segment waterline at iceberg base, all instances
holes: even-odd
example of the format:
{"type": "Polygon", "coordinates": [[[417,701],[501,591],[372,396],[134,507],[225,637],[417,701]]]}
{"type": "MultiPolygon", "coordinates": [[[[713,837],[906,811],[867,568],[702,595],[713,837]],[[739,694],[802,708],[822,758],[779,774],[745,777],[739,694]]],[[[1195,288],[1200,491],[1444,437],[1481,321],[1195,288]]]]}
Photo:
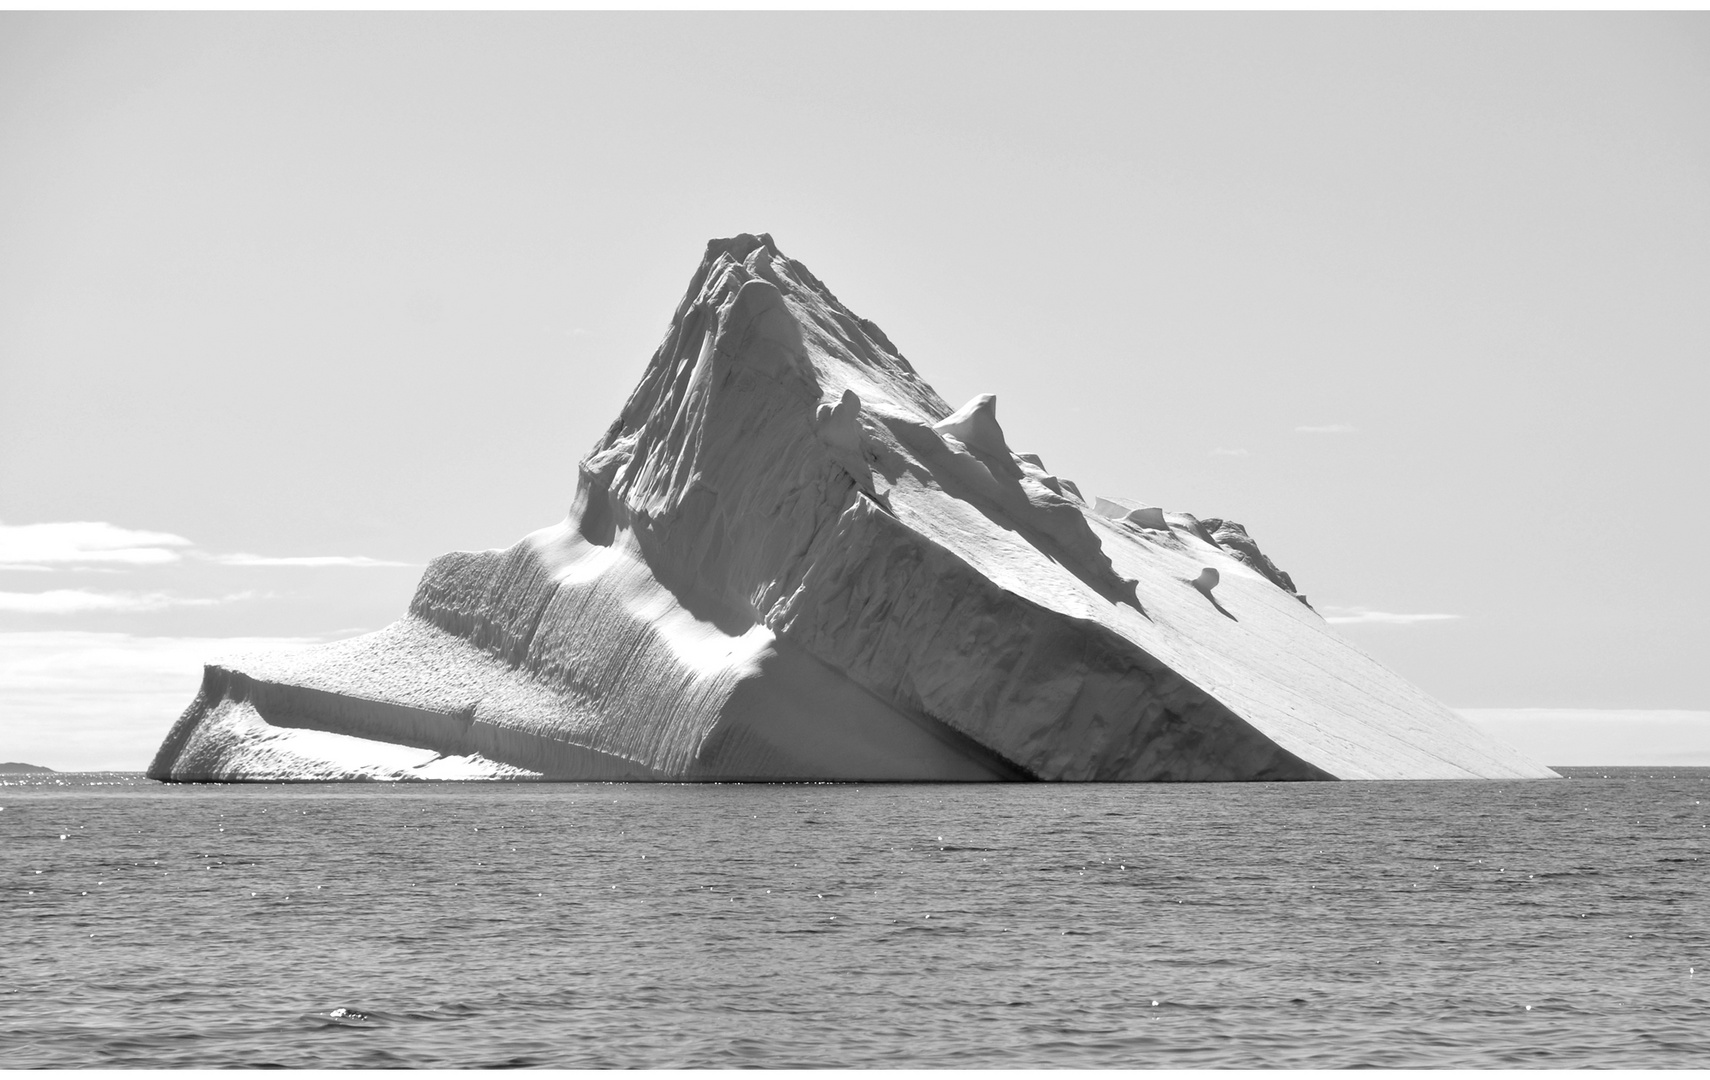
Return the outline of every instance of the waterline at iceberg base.
{"type": "Polygon", "coordinates": [[[148,772],[160,780],[548,778],[569,780],[1190,781],[1553,777],[1553,773],[1482,733],[1335,633],[1238,525],[1113,498],[1091,498],[1007,444],[990,395],[952,411],[875,325],[851,313],[803,265],[783,256],[767,235],[712,241],[665,338],[618,418],[582,463],[569,517],[501,551],[448,553],[429,564],[406,617],[382,631],[284,656],[237,658],[207,665],[200,693],[166,738],[148,772]]]}

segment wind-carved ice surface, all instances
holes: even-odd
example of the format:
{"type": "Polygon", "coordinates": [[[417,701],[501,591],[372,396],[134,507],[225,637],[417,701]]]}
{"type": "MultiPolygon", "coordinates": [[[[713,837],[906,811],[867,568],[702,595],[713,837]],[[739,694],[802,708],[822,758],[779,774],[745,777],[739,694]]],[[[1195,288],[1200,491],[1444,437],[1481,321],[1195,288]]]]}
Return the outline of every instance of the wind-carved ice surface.
{"type": "Polygon", "coordinates": [[[379,632],[278,658],[252,657],[208,665],[201,692],[161,746],[149,775],[176,780],[537,776],[589,780],[977,780],[1180,781],[1554,776],[1483,734],[1336,634],[1238,524],[1119,499],[1088,500],[1035,456],[1010,450],[990,394],[953,411],[874,325],[856,316],[766,235],[712,241],[666,336],[617,420],[583,461],[570,516],[502,551],[448,553],[429,565],[405,619],[379,632]]]}

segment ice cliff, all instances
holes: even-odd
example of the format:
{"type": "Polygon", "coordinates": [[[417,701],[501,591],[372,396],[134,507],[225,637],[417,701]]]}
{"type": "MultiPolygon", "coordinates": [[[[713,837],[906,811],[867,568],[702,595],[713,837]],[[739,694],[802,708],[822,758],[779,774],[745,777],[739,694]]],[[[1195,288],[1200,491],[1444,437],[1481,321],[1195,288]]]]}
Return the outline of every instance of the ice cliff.
{"type": "Polygon", "coordinates": [[[952,410],[875,325],[855,315],[766,235],[712,241],[666,335],[620,415],[583,461],[569,517],[503,550],[445,554],[428,566],[406,618],[376,633],[294,654],[209,663],[200,693],[163,742],[149,775],[168,780],[536,776],[604,780],[949,780],[1182,781],[1553,776],[1486,736],[1333,632],[1238,524],[1115,499],[1088,500],[1034,456],[1010,450],[991,395],[952,410]]]}

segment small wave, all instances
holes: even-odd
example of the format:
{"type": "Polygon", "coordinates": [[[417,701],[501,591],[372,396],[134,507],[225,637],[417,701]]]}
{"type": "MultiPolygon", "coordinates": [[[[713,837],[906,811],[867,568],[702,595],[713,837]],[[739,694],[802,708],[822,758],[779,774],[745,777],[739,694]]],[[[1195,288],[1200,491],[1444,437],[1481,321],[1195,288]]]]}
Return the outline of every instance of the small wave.
{"type": "Polygon", "coordinates": [[[459,1002],[453,1002],[405,1013],[404,1018],[412,1020],[433,1021],[448,1021],[464,1019],[478,1015],[480,1010],[474,1006],[459,1002]]]}
{"type": "Polygon", "coordinates": [[[380,1015],[343,1007],[338,1007],[326,1011],[304,1014],[302,1019],[311,1023],[331,1027],[375,1027],[384,1022],[380,1015]]]}

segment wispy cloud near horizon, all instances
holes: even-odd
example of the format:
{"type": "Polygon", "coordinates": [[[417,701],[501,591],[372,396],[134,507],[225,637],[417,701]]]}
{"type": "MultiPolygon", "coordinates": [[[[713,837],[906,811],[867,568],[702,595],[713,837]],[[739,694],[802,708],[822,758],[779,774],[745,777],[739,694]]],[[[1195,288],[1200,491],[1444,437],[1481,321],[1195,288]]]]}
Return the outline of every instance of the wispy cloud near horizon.
{"type": "Polygon", "coordinates": [[[79,564],[117,564],[133,566],[155,566],[179,561],[193,542],[177,534],[124,528],[106,522],[79,521],[12,525],[0,523],[0,569],[50,569],[56,566],[79,564]]]}
{"type": "Polygon", "coordinates": [[[225,566],[248,567],[401,567],[413,564],[358,555],[270,556],[247,553],[210,553],[197,549],[191,540],[177,534],[131,529],[105,522],[83,521],[9,525],[0,522],[0,571],[49,571],[57,569],[117,569],[159,566],[182,562],[187,556],[225,566]]]}
{"type": "Polygon", "coordinates": [[[1320,610],[1326,622],[1334,624],[1372,624],[1409,625],[1417,623],[1457,620],[1463,617],[1455,614],[1431,613],[1405,614],[1384,612],[1355,607],[1340,607],[1326,606],[1320,610]]]}
{"type": "Polygon", "coordinates": [[[334,566],[357,567],[406,567],[414,564],[397,561],[376,559],[364,556],[311,556],[277,557],[240,553],[207,556],[211,561],[228,566],[263,567],[287,566],[302,567],[329,567],[334,566]]]}
{"type": "Polygon", "coordinates": [[[77,589],[60,589],[33,593],[0,592],[0,612],[43,615],[73,615],[99,613],[126,613],[159,611],[179,607],[200,607],[245,600],[266,598],[273,595],[250,591],[212,598],[182,597],[163,592],[138,593],[132,592],[101,592],[77,589]]]}
{"type": "Polygon", "coordinates": [[[1298,433],[1317,434],[1342,434],[1355,433],[1357,429],[1353,425],[1342,423],[1324,425],[1307,425],[1294,427],[1294,431],[1298,433]]]}

